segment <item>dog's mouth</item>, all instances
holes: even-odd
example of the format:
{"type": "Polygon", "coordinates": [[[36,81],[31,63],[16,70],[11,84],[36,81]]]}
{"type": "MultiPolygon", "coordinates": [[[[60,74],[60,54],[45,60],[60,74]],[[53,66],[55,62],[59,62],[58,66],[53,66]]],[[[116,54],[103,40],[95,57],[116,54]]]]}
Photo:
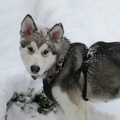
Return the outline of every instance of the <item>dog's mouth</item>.
{"type": "Polygon", "coordinates": [[[40,74],[31,74],[31,76],[35,81],[39,76],[43,77],[48,71],[43,72],[45,73],[38,75],[40,74]]]}
{"type": "Polygon", "coordinates": [[[37,78],[37,77],[32,75],[31,76],[35,81],[37,78]]]}

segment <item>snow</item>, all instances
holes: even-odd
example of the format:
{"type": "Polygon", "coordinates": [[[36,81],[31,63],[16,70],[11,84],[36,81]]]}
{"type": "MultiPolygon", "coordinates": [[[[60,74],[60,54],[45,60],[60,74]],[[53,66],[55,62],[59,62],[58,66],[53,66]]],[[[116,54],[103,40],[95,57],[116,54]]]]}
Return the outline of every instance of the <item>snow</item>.
{"type": "MultiPolygon", "coordinates": [[[[0,41],[1,45],[0,50],[0,69],[1,67],[0,74],[0,120],[4,120],[4,117],[6,113],[6,104],[10,99],[13,95],[14,92],[23,93],[28,93],[28,86],[36,86],[36,92],[38,92],[42,86],[41,80],[35,81],[35,83],[27,72],[23,64],[20,56],[19,47],[20,36],[19,34],[22,20],[27,14],[31,14],[37,25],[47,27],[51,27],[57,23],[62,23],[65,31],[65,36],[73,42],[80,42],[84,43],[88,46],[98,41],[107,41],[111,42],[116,41],[120,41],[120,0],[48,0],[17,0],[19,1],[13,0],[0,0],[0,13],[1,17],[0,22],[0,41]]],[[[90,103],[90,111],[92,120],[107,120],[105,119],[114,120],[120,120],[120,99],[105,103],[93,103],[95,104],[90,103]]],[[[40,114],[35,111],[31,113],[27,112],[28,113],[21,112],[20,108],[17,105],[13,104],[8,112],[8,120],[49,120],[49,119],[54,120],[65,120],[63,111],[59,108],[57,113],[50,112],[47,116],[40,114]]],[[[34,106],[36,105],[31,105],[34,106]]]]}

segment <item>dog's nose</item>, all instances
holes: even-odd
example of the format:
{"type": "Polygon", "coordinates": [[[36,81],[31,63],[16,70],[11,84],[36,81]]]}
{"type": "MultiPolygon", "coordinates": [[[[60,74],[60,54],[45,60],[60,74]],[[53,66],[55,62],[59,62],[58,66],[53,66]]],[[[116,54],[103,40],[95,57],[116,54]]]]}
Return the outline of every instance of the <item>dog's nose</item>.
{"type": "Polygon", "coordinates": [[[36,74],[37,73],[40,71],[40,67],[38,66],[32,65],[31,68],[32,73],[36,74]]]}

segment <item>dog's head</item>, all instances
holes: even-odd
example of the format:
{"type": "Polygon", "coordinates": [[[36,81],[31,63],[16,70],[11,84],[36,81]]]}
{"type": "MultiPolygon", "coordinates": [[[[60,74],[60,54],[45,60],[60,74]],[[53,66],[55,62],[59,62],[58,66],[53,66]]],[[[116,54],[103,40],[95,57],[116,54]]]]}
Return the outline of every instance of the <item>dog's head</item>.
{"type": "Polygon", "coordinates": [[[47,71],[55,64],[56,64],[57,59],[59,54],[60,54],[60,46],[64,46],[61,43],[62,37],[63,39],[63,34],[64,32],[62,24],[58,24],[54,25],[52,29],[44,28],[40,28],[38,29],[33,19],[30,15],[27,15],[24,19],[21,24],[21,29],[20,33],[21,37],[20,45],[21,43],[20,49],[23,62],[28,72],[32,75],[42,75],[47,71]]]}

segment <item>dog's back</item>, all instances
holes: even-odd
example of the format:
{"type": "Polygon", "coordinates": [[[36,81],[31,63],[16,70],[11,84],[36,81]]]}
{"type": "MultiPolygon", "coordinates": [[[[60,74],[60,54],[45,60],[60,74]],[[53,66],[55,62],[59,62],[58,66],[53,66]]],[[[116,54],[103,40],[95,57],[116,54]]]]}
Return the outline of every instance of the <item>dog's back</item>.
{"type": "Polygon", "coordinates": [[[88,53],[89,59],[88,79],[88,93],[87,91],[88,98],[91,98],[100,99],[104,101],[112,99],[117,98],[119,97],[119,93],[120,79],[120,43],[115,42],[111,43],[100,42],[93,44],[90,48],[88,53]]]}

